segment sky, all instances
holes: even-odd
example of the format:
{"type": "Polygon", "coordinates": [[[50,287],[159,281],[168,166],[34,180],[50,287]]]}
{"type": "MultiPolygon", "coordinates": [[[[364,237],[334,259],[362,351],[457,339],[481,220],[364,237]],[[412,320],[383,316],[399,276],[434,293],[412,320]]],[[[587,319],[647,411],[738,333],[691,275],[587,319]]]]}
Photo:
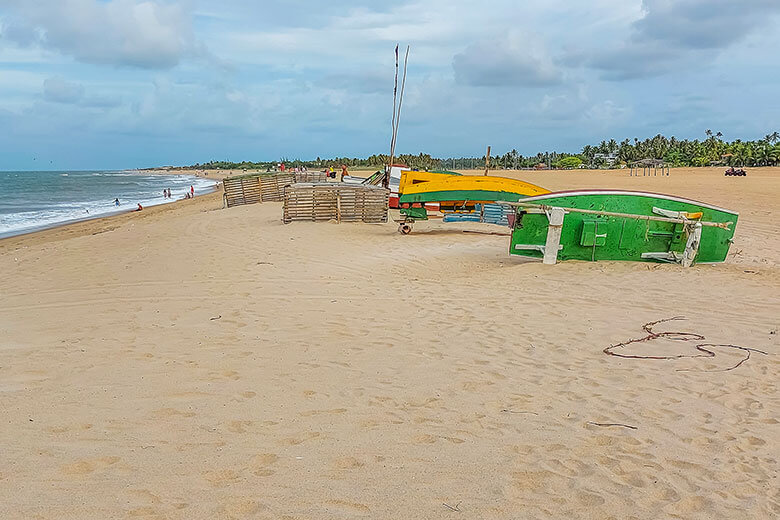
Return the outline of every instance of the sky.
{"type": "Polygon", "coordinates": [[[704,130],[721,131],[726,139],[755,139],[780,129],[780,0],[453,0],[346,1],[264,0],[0,0],[0,170],[129,168],[200,163],[212,160],[270,160],[342,156],[359,157],[389,152],[395,44],[411,47],[397,149],[398,153],[427,153],[439,157],[482,156],[487,145],[500,154],[513,148],[526,155],[542,151],[575,151],[604,139],[647,138],[659,133],[680,138],[704,138],[704,130]]]}

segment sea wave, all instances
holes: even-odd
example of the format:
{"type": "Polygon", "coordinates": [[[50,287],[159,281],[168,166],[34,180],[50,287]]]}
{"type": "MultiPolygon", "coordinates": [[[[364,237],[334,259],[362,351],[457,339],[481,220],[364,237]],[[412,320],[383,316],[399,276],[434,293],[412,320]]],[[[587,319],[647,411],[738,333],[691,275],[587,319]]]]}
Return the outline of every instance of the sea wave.
{"type": "MultiPolygon", "coordinates": [[[[217,181],[186,175],[156,175],[116,172],[79,172],[71,177],[64,185],[51,184],[51,173],[61,177],[69,174],[48,171],[49,178],[38,177],[36,185],[32,177],[23,179],[24,183],[15,184],[16,191],[6,190],[0,194],[0,238],[38,230],[80,220],[102,217],[135,209],[140,202],[144,207],[169,203],[185,198],[185,194],[193,187],[197,195],[214,189],[217,181]],[[163,189],[171,189],[172,199],[163,198],[163,189]],[[136,176],[134,181],[113,177],[125,177],[136,176]],[[114,204],[114,198],[119,198],[120,206],[114,204]]],[[[7,174],[6,179],[12,178],[7,174]]]]}

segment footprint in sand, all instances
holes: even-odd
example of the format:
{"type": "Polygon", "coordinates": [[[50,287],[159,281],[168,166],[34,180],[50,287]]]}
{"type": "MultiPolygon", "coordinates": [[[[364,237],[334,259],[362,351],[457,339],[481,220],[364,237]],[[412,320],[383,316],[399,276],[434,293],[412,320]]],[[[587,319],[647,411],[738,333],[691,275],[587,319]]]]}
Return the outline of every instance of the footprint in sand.
{"type": "Polygon", "coordinates": [[[111,456],[109,457],[102,457],[94,459],[85,459],[77,461],[73,463],[64,465],[61,469],[63,473],[70,475],[86,475],[113,465],[117,463],[120,459],[120,457],[111,456]]]}
{"type": "Polygon", "coordinates": [[[129,491],[129,493],[142,500],[144,500],[151,504],[161,504],[161,498],[147,489],[134,489],[129,491]]]}
{"type": "Polygon", "coordinates": [[[428,434],[420,434],[413,437],[413,442],[416,444],[431,444],[435,443],[437,439],[435,436],[428,434]]]}
{"type": "Polygon", "coordinates": [[[606,501],[602,496],[597,494],[584,491],[579,491],[576,495],[577,500],[582,507],[588,510],[593,507],[603,505],[606,501]]]}
{"type": "Polygon", "coordinates": [[[237,500],[232,500],[222,506],[221,509],[229,519],[243,519],[267,509],[267,506],[250,499],[235,499],[237,500]]]}
{"type": "Polygon", "coordinates": [[[46,428],[47,432],[55,434],[59,434],[68,432],[73,431],[83,431],[91,429],[94,425],[87,423],[82,424],[63,426],[57,426],[46,428]]]}
{"type": "Polygon", "coordinates": [[[279,458],[276,454],[270,453],[264,453],[252,457],[251,466],[253,468],[253,475],[263,477],[272,475],[276,472],[268,467],[271,466],[278,462],[279,458]]]}
{"type": "Polygon", "coordinates": [[[351,512],[358,512],[369,513],[370,509],[367,505],[355,502],[344,500],[336,499],[332,499],[327,501],[328,505],[336,506],[340,508],[345,509],[351,512]]]}
{"type": "Polygon", "coordinates": [[[539,471],[517,471],[512,473],[512,487],[519,492],[534,492],[543,489],[549,488],[549,481],[552,479],[558,481],[563,478],[547,470],[539,471]]]}
{"type": "Polygon", "coordinates": [[[310,440],[318,438],[321,434],[318,432],[308,432],[302,434],[295,437],[289,438],[282,440],[282,443],[290,445],[299,445],[310,440]]]}
{"type": "Polygon", "coordinates": [[[164,518],[155,508],[148,506],[136,508],[127,512],[127,516],[134,518],[164,518]]]}
{"type": "Polygon", "coordinates": [[[227,424],[227,428],[229,432],[236,433],[246,433],[246,429],[253,425],[253,421],[239,420],[235,420],[237,421],[232,421],[227,424]]]}
{"type": "Polygon", "coordinates": [[[231,484],[237,483],[241,477],[236,471],[229,469],[222,469],[220,470],[213,470],[204,472],[203,475],[204,479],[208,481],[213,487],[224,487],[231,484]]]}
{"type": "Polygon", "coordinates": [[[348,410],[345,408],[335,408],[337,409],[321,410],[314,410],[299,412],[300,417],[308,417],[317,415],[330,414],[339,414],[344,413],[348,410]]]}
{"type": "Polygon", "coordinates": [[[231,380],[235,381],[240,379],[240,376],[238,372],[233,370],[225,370],[218,372],[210,372],[209,375],[208,380],[213,381],[220,381],[231,380]]]}
{"type": "Polygon", "coordinates": [[[365,463],[354,457],[347,456],[337,458],[334,462],[334,466],[339,469],[357,469],[365,466],[365,463]]]}
{"type": "Polygon", "coordinates": [[[190,417],[194,417],[196,414],[193,412],[185,412],[171,408],[163,408],[154,411],[154,415],[158,417],[171,417],[175,416],[190,417]]]}

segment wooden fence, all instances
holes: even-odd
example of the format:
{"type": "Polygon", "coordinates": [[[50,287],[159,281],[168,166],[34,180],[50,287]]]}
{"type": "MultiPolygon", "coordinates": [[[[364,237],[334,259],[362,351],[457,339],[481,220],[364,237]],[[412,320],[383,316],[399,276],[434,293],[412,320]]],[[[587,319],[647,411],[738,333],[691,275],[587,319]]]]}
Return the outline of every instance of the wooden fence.
{"type": "Polygon", "coordinates": [[[272,201],[281,201],[284,187],[294,183],[295,179],[293,173],[269,173],[265,174],[246,175],[235,177],[228,177],[223,180],[224,193],[223,197],[226,207],[272,201]]]}
{"type": "Polygon", "coordinates": [[[284,190],[283,205],[283,223],[289,223],[295,221],[311,221],[315,222],[324,221],[382,223],[387,222],[388,216],[388,208],[389,190],[378,186],[338,183],[300,183],[289,186],[284,190]]]}
{"type": "Polygon", "coordinates": [[[234,177],[228,177],[223,180],[224,192],[223,199],[226,207],[282,200],[284,187],[299,182],[327,182],[327,174],[322,172],[306,172],[288,173],[277,172],[275,173],[262,173],[245,175],[234,177]]]}
{"type": "Polygon", "coordinates": [[[295,183],[313,183],[328,182],[327,173],[318,171],[308,171],[304,172],[295,172],[295,183]]]}

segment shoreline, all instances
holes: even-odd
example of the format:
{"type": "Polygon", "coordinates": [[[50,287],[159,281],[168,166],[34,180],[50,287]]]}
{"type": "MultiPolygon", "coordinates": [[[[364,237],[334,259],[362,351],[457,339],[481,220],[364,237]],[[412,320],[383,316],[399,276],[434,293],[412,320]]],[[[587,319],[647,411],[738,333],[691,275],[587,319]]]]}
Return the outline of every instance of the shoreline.
{"type": "MultiPolygon", "coordinates": [[[[111,219],[124,216],[128,214],[139,213],[137,209],[122,209],[99,214],[75,218],[25,229],[19,232],[9,231],[8,234],[0,235],[0,243],[10,239],[27,236],[70,226],[86,222],[90,222],[105,219],[111,219]]],[[[189,175],[193,177],[212,180],[216,183],[210,189],[195,195],[195,199],[206,196],[218,191],[221,187],[221,180],[225,177],[217,176],[208,177],[208,175],[178,171],[167,171],[161,170],[147,171],[134,169],[132,170],[109,170],[112,172],[132,172],[147,175],[157,175],[161,176],[172,175],[189,175]]],[[[174,205],[189,199],[183,198],[165,202],[155,203],[144,205],[143,211],[164,206],[174,205]]],[[[79,170],[83,172],[88,172],[91,170],[79,170]]],[[[98,171],[110,171],[108,170],[95,170],[98,171]]]]}
{"type": "Polygon", "coordinates": [[[21,247],[27,247],[27,243],[45,243],[84,236],[95,235],[111,231],[127,223],[168,212],[175,213],[187,205],[182,203],[191,201],[193,208],[201,208],[213,201],[219,203],[221,208],[222,193],[216,189],[210,192],[198,195],[193,199],[182,199],[168,203],[145,207],[143,211],[139,212],[133,210],[70,222],[20,234],[0,238],[0,253],[6,247],[10,249],[17,249],[21,247]]]}

